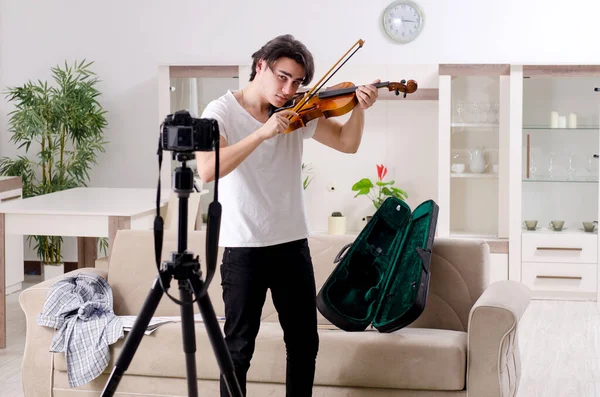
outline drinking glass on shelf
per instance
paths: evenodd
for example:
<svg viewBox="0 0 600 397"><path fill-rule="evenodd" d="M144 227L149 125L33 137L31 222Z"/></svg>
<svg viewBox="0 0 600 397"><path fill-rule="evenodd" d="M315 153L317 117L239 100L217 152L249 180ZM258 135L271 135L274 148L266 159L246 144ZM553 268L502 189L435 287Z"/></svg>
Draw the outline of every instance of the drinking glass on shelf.
<svg viewBox="0 0 600 397"><path fill-rule="evenodd" d="M554 152L550 152L549 155L548 170L550 179L553 179L553 175L555 167L554 164Z"/></svg>
<svg viewBox="0 0 600 397"><path fill-rule="evenodd" d="M531 156L530 161L530 166L529 168L530 178L534 180L537 173L537 167L533 156Z"/></svg>
<svg viewBox="0 0 600 397"><path fill-rule="evenodd" d="M466 106L464 102L465 101L460 100L455 104L456 118L455 122L459 123L463 123L465 122L465 118Z"/></svg>
<svg viewBox="0 0 600 397"><path fill-rule="evenodd" d="M481 122L484 123L488 123L492 122L491 111L491 105L488 101L484 103L483 102L481 106L482 110L481 116Z"/></svg>
<svg viewBox="0 0 600 397"><path fill-rule="evenodd" d="M499 123L499 108L500 106L498 102L496 102L492 104L492 112L493 118L492 116L493 122L494 123Z"/></svg>
<svg viewBox="0 0 600 397"><path fill-rule="evenodd" d="M568 179L571 180L573 180L575 175L576 169L576 154L572 152L569 158L568 175Z"/></svg>
<svg viewBox="0 0 600 397"><path fill-rule="evenodd" d="M587 162L585 169L586 169L588 181L593 179L593 177L594 159L591 155Z"/></svg>
<svg viewBox="0 0 600 397"><path fill-rule="evenodd" d="M468 104L470 107L469 122L474 124L479 123L479 103L477 102L472 102Z"/></svg>

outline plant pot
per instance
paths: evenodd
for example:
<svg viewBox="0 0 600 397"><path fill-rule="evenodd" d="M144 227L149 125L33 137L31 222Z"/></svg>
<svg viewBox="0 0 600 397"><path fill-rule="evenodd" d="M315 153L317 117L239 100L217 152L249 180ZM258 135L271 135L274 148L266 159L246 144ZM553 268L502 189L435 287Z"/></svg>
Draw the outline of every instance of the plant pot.
<svg viewBox="0 0 600 397"><path fill-rule="evenodd" d="M64 273L64 263L54 264L47 264L42 262L42 271L43 279L46 280L59 276L63 275Z"/></svg>
<svg viewBox="0 0 600 397"><path fill-rule="evenodd" d="M329 216L328 225L328 234L333 235L342 235L346 233L346 217L342 216L343 217L337 217Z"/></svg>

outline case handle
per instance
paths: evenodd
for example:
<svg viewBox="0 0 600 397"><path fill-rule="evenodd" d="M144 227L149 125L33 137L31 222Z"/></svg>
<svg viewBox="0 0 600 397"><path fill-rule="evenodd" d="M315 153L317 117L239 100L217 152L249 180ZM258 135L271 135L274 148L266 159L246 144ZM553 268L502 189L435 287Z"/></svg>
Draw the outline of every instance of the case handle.
<svg viewBox="0 0 600 397"><path fill-rule="evenodd" d="M353 243L350 243L346 245L339 251L334 260L334 263L338 264L337 263L341 260L343 259L342 256L347 249L351 247Z"/></svg>
<svg viewBox="0 0 600 397"><path fill-rule="evenodd" d="M422 266L425 272L428 274L430 273L430 269L431 251L429 250L425 250L417 246L416 250L418 254L422 261Z"/></svg>

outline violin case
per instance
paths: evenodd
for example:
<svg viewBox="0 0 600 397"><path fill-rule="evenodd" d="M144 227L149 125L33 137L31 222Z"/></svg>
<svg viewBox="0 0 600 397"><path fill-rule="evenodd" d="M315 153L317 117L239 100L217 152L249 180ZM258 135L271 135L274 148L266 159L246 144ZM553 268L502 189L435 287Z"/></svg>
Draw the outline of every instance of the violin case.
<svg viewBox="0 0 600 397"><path fill-rule="evenodd" d="M370 324L380 332L385 333L393 332L410 324L420 316L426 306L430 277L430 264L439 208L433 200L424 201L413 212L405 202L395 197L388 197L361 231L353 243L347 245L341 249L334 261L337 265L320 290L317 297L317 307L324 317L336 326L345 331L364 331Z"/></svg>

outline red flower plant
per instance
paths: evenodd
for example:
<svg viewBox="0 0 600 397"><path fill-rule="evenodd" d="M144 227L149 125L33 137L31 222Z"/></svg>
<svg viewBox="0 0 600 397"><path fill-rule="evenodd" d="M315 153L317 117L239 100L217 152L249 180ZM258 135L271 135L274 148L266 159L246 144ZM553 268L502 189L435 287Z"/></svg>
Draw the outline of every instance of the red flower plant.
<svg viewBox="0 0 600 397"><path fill-rule="evenodd" d="M387 168L383 165L382 164L380 165L376 165L377 169L377 173L379 181L382 181L385 176L386 176L387 172Z"/></svg>
<svg viewBox="0 0 600 397"><path fill-rule="evenodd" d="M407 192L392 186L396 181L392 181L384 182L383 180L387 174L387 168L382 164L376 164L378 180L374 183L368 178L363 178L352 186L352 190L357 192L356 197L360 195L367 195L372 202L376 209L378 209L387 197L392 196L405 201L407 197ZM374 192L372 190L374 189L378 189Z"/></svg>

